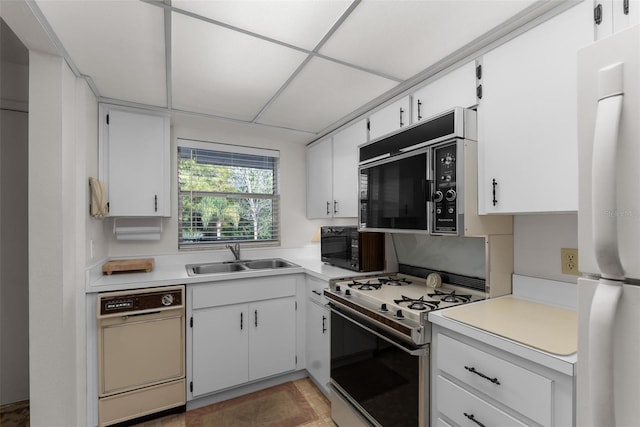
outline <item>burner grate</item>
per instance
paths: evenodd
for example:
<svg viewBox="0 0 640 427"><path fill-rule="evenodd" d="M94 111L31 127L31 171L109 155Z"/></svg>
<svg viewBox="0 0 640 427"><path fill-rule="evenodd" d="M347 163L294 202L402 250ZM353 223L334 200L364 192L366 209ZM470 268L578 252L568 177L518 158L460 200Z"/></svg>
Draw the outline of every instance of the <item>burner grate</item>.
<svg viewBox="0 0 640 427"><path fill-rule="evenodd" d="M470 301L472 297L471 295L460 295L455 293L455 290L453 290L449 293L445 292L435 289L433 293L428 294L429 297L434 298L439 298L441 301L451 303L465 303Z"/></svg>
<svg viewBox="0 0 640 427"><path fill-rule="evenodd" d="M425 301L423 296L417 299L411 298L401 295L401 299L394 300L395 304L400 304L405 303L407 308L409 309L422 311L430 309L433 310L437 309L440 301Z"/></svg>
<svg viewBox="0 0 640 427"><path fill-rule="evenodd" d="M405 278L391 277L383 277L378 279L379 283L385 284L389 286L398 286L407 285L412 283L413 282Z"/></svg>
<svg viewBox="0 0 640 427"><path fill-rule="evenodd" d="M381 283L371 283L370 281L364 282L359 282L355 280L350 281L352 282L346 284L351 288L354 287L359 290L365 290L363 291L374 290L378 289L381 287Z"/></svg>

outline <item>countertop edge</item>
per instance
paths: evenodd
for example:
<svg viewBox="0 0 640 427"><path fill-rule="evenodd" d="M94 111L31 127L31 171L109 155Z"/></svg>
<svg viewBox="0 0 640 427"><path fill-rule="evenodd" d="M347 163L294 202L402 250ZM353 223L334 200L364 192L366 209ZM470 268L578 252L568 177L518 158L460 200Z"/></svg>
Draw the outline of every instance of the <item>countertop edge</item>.
<svg viewBox="0 0 640 427"><path fill-rule="evenodd" d="M549 368L569 376L575 376L577 357L576 353L566 356L557 355L540 350L470 325L444 316L442 310L429 312L428 318L434 324L469 337L525 359Z"/></svg>

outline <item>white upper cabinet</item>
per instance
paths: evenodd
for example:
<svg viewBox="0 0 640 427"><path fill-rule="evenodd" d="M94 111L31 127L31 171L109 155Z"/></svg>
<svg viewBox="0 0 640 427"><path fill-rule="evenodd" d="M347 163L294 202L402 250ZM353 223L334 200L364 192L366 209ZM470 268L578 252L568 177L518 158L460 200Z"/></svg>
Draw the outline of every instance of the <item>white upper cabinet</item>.
<svg viewBox="0 0 640 427"><path fill-rule="evenodd" d="M369 116L369 139L373 140L411 124L410 101L410 97L407 96L390 104Z"/></svg>
<svg viewBox="0 0 640 427"><path fill-rule="evenodd" d="M577 165L576 54L578 50L593 41L592 3L586 1L539 25L485 54L482 59L482 95L478 108L479 176L478 188L479 213L520 213L577 211L578 174Z"/></svg>
<svg viewBox="0 0 640 427"><path fill-rule="evenodd" d="M457 106L466 107L470 107L476 105L476 72L475 61L472 61L454 70L431 82L415 92L412 97L412 124L441 113Z"/></svg>
<svg viewBox="0 0 640 427"><path fill-rule="evenodd" d="M307 148L307 217L311 219L323 218L358 217L357 173L358 161L358 146L366 141L366 120L362 120L333 135L314 144Z"/></svg>
<svg viewBox="0 0 640 427"><path fill-rule="evenodd" d="M595 24L595 29L596 39L598 40L633 25L640 23L640 0L594 0L593 5L594 9L593 13Z"/></svg>
<svg viewBox="0 0 640 427"><path fill-rule="evenodd" d="M115 217L171 217L170 196L170 130L169 117L165 114L104 104L100 104L100 113L99 137L100 145L100 179L106 183L109 207L109 215Z"/></svg>

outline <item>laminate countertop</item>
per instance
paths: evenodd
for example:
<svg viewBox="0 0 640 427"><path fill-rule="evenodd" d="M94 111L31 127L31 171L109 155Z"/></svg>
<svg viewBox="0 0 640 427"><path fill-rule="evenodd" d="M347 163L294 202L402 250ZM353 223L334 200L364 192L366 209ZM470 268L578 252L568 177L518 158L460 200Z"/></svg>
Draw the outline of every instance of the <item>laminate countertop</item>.
<svg viewBox="0 0 640 427"><path fill-rule="evenodd" d="M568 356L577 353L577 315L575 311L519 298L510 295L455 307L441 311L442 316L474 327L545 352L561 356Z"/></svg>

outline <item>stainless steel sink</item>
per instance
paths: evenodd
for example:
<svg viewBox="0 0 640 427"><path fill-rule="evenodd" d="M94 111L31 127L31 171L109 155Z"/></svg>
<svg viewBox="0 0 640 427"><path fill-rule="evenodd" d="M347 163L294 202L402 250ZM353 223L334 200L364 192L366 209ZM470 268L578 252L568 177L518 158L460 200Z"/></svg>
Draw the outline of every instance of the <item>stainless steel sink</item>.
<svg viewBox="0 0 640 427"><path fill-rule="evenodd" d="M218 262L214 263L186 265L187 272L189 276L201 275L214 274L235 272L244 271L248 269L241 263L233 262Z"/></svg>
<svg viewBox="0 0 640 427"><path fill-rule="evenodd" d="M189 276L208 275L212 274L231 273L252 270L263 270L298 267L298 265L279 258L239 261L218 262L199 264L192 264L186 265L186 269Z"/></svg>
<svg viewBox="0 0 640 427"><path fill-rule="evenodd" d="M244 264L247 268L252 269L275 269L284 268L299 267L298 265L282 259L275 258L273 259L267 259L246 261Z"/></svg>

